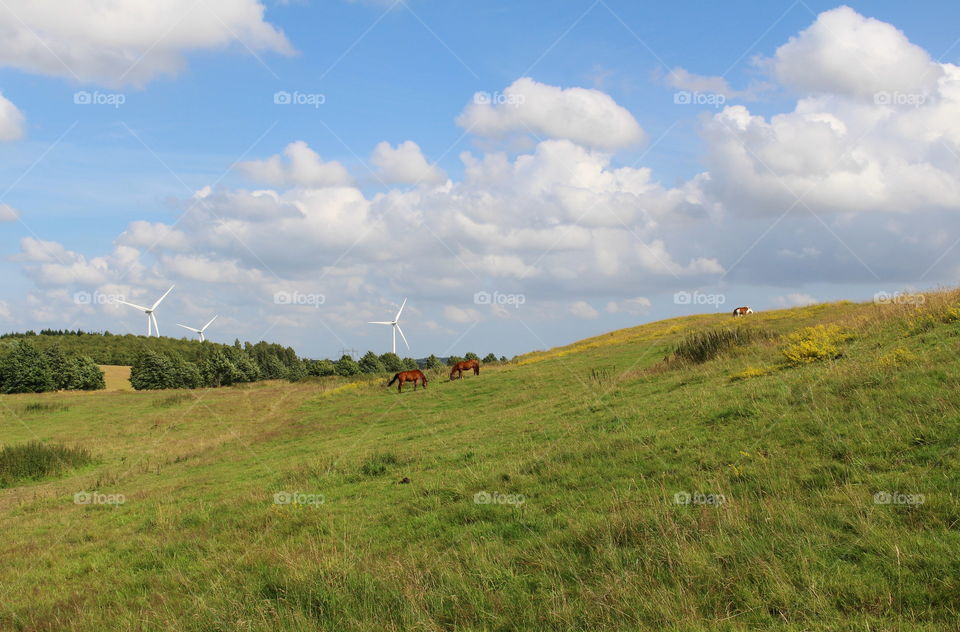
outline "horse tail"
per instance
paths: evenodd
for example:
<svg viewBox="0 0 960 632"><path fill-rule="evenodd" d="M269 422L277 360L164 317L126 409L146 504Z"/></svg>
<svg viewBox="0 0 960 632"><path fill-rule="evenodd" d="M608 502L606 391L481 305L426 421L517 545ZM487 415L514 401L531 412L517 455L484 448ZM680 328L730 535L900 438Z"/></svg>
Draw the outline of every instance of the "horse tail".
<svg viewBox="0 0 960 632"><path fill-rule="evenodd" d="M398 380L400 375L399 373L396 373L386 386L388 387L392 386L392 384Z"/></svg>

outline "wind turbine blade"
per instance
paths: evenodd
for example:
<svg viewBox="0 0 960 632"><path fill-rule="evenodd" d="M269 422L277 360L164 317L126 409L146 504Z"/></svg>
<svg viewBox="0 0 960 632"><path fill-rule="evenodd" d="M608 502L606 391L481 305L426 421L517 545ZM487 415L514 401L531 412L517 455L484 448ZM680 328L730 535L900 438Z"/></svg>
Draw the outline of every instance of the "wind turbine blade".
<svg viewBox="0 0 960 632"><path fill-rule="evenodd" d="M159 305L174 288L176 286L173 285L154 303L152 308L150 309L156 309Z"/></svg>
<svg viewBox="0 0 960 632"><path fill-rule="evenodd" d="M397 323L394 328L400 333L400 335L408 349L409 351L410 347L409 344L406 339L401 329Z"/></svg>
<svg viewBox="0 0 960 632"><path fill-rule="evenodd" d="M160 337L158 323L155 315L152 311L149 315L152 320L156 337Z"/></svg>
<svg viewBox="0 0 960 632"><path fill-rule="evenodd" d="M149 312L151 308L148 308L135 304L121 300L117 299L116 302L119 303L134 307L140 310L145 312Z"/></svg>
<svg viewBox="0 0 960 632"><path fill-rule="evenodd" d="M395 322L384 321L368 321L368 324L374 324L393 325L394 323Z"/></svg>
<svg viewBox="0 0 960 632"><path fill-rule="evenodd" d="M394 322L398 322L402 311L407 301L407 298L405 298L400 308L397 313L396 318L395 316Z"/></svg>
<svg viewBox="0 0 960 632"><path fill-rule="evenodd" d="M200 330L178 323L177 325L185 329L192 331L196 333L201 333L201 330Z"/></svg>
<svg viewBox="0 0 960 632"><path fill-rule="evenodd" d="M202 327L200 331L201 333L207 329L212 322L214 322L218 316L219 315L215 315L211 320Z"/></svg>

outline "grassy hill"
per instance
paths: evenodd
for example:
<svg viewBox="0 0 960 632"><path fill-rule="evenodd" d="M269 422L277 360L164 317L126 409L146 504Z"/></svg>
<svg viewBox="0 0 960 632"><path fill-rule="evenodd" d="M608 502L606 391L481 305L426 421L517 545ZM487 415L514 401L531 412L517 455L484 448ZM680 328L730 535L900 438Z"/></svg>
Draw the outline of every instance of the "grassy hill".
<svg viewBox="0 0 960 632"><path fill-rule="evenodd" d="M951 631L960 619L960 363L960 292L927 295L921 305L839 303L754 314L748 325L764 334L702 363L682 362L671 355L683 340L744 325L725 315L703 315L658 322L531 354L453 383L435 373L427 389L398 394L381 380L350 383L335 377L297 383L266 382L192 392L13 395L0 398L0 425L6 445L38 440L88 449L95 462L0 491L0 629L27 630L904 630ZM782 351L790 346L824 353L822 361L789 363ZM816 324L835 334L828 340L794 332Z"/></svg>

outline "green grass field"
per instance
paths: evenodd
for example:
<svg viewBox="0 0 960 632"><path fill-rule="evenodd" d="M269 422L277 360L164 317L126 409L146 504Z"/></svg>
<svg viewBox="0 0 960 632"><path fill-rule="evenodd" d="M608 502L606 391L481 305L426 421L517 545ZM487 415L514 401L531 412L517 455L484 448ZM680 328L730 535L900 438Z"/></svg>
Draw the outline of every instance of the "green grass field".
<svg viewBox="0 0 960 632"><path fill-rule="evenodd" d="M2 396L0 407L4 445L38 440L88 449L95 461L52 477L0 490L0 630L641 630L940 631L960 629L960 314L957 291L929 295L923 305L832 304L754 314L748 321L767 335L700 364L663 360L686 334L737 326L728 315L702 315L654 323L527 356L453 383L436 374L425 391L385 389L383 380L351 384L335 378L295 383L269 382L198 391L66 393ZM782 351L793 331L816 324L835 324L847 334L825 360L789 366Z"/></svg>

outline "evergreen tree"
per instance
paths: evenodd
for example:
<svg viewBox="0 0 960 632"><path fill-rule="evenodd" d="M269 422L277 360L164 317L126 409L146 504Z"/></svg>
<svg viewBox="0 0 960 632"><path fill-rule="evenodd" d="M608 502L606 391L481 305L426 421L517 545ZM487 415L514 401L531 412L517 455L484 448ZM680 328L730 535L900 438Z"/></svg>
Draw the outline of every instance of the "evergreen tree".
<svg viewBox="0 0 960 632"><path fill-rule="evenodd" d="M200 362L198 367L203 385L211 387L228 386L243 380L244 376L223 351L218 348L206 354Z"/></svg>
<svg viewBox="0 0 960 632"><path fill-rule="evenodd" d="M173 388L175 385L173 377L173 366L169 357L145 349L137 358L131 367L130 383L137 390L147 390Z"/></svg>
<svg viewBox="0 0 960 632"><path fill-rule="evenodd" d="M200 371L197 365L182 358L181 356L175 354L170 357L170 373L172 388L199 388L202 384L202 379Z"/></svg>
<svg viewBox="0 0 960 632"><path fill-rule="evenodd" d="M497 357L492 353L488 353L483 359L483 363L493 363L497 362Z"/></svg>
<svg viewBox="0 0 960 632"><path fill-rule="evenodd" d="M363 355L358 364L361 371L369 374L385 372L384 366L377 355L371 351L369 351Z"/></svg>
<svg viewBox="0 0 960 632"><path fill-rule="evenodd" d="M390 373L395 373L403 370L403 362L398 355L392 352L387 352L380 356L380 361L383 366L384 370Z"/></svg>
<svg viewBox="0 0 960 632"><path fill-rule="evenodd" d="M44 392L54 390L56 383L45 358L33 345L21 340L16 343L11 353L4 357L0 366L0 389L6 393Z"/></svg>
<svg viewBox="0 0 960 632"><path fill-rule="evenodd" d="M476 354L472 352L468 352L465 356L465 360L479 360L479 356Z"/></svg>
<svg viewBox="0 0 960 632"><path fill-rule="evenodd" d="M426 359L426 368L430 369L434 369L441 368L444 366L442 361L438 357L432 354Z"/></svg>
<svg viewBox="0 0 960 632"><path fill-rule="evenodd" d="M463 358L462 358L458 356L450 356L447 360L447 366L452 366L457 363L463 361Z"/></svg>
<svg viewBox="0 0 960 632"><path fill-rule="evenodd" d="M244 376L242 381L251 382L259 380L261 376L261 372L260 368L249 356L240 351L233 360L235 365Z"/></svg>
<svg viewBox="0 0 960 632"><path fill-rule="evenodd" d="M72 390L99 390L105 388L105 381L103 372L89 356L78 356L69 360L66 372L66 384L65 388Z"/></svg>
<svg viewBox="0 0 960 632"><path fill-rule="evenodd" d="M69 373L72 363L63 352L58 342L47 348L43 354L51 375L56 390L64 390L70 388L69 383L70 378Z"/></svg>
<svg viewBox="0 0 960 632"><path fill-rule="evenodd" d="M261 367L261 372L263 379L282 379L286 376L288 369L278 357L268 354L263 356L264 360L259 363Z"/></svg>
<svg viewBox="0 0 960 632"><path fill-rule="evenodd" d="M415 370L420 368L416 360L412 358L407 357L402 359L402 370Z"/></svg>
<svg viewBox="0 0 960 632"><path fill-rule="evenodd" d="M335 364L335 371L337 375L347 377L353 376L359 374L361 371L359 366L356 361L353 360L351 356L345 354Z"/></svg>
<svg viewBox="0 0 960 632"><path fill-rule="evenodd" d="M499 361L502 363L507 363L508 361L508 360L506 356L501 356Z"/></svg>
<svg viewBox="0 0 960 632"><path fill-rule="evenodd" d="M288 369L287 378L290 382L296 382L301 380L307 376L307 371L302 360L298 360Z"/></svg>

